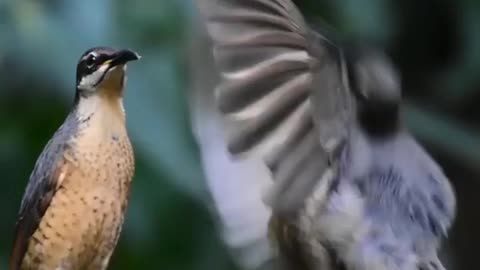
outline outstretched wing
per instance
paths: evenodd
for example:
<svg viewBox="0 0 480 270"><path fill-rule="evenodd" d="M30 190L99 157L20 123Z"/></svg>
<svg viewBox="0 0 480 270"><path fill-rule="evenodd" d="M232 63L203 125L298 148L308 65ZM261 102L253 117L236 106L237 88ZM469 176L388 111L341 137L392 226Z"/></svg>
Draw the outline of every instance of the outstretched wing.
<svg viewBox="0 0 480 270"><path fill-rule="evenodd" d="M222 81L216 89L216 104L223 115L228 151L238 157L247 156L261 156L269 168L275 181L267 197L268 204L276 211L287 213L293 212L303 205L305 199L330 167L335 165L335 150L341 146L351 111L351 101L345 82L341 52L321 35L310 30L299 12L290 0L200 0L199 6L214 44L214 53L216 64L222 76Z"/></svg>
<svg viewBox="0 0 480 270"><path fill-rule="evenodd" d="M223 127L219 124L220 116L214 105L213 89L218 82L219 76L215 69L211 48L211 44L203 24L197 22L192 24L189 60L192 77L192 84L190 96L190 109L193 133L199 148L206 183L213 202L212 213L217 217L223 240L229 248L233 259L244 269L272 269L267 266L275 260L268 237L268 223L272 213L261 200L261 191L268 186L271 181L268 170L262 161L252 156L240 161L232 161L226 147Z"/></svg>
<svg viewBox="0 0 480 270"><path fill-rule="evenodd" d="M74 122L70 121L66 121L67 124L62 126L48 143L38 158L29 180L24 196L22 200L15 231L13 247L10 259L9 270L19 270L32 236L38 227L41 220L48 208L52 199L66 174L65 160L61 157L68 146L67 141L74 130Z"/></svg>

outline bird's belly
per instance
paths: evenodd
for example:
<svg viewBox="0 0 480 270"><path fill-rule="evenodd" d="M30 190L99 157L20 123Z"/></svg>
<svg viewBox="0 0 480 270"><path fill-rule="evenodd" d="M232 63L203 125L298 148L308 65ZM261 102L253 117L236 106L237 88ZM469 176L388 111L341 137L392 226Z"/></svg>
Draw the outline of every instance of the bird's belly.
<svg viewBox="0 0 480 270"><path fill-rule="evenodd" d="M115 245L124 220L123 215L122 203L115 194L106 192L101 189L93 189L88 192L70 189L66 187L57 191L47 211L31 239L23 264L22 269L29 269L29 266L35 265L35 269L54 269L60 267L64 269L101 269L100 265L106 260L108 260Z"/></svg>
<svg viewBox="0 0 480 270"><path fill-rule="evenodd" d="M420 243L428 243L431 238L425 238L424 234L418 233L421 228L419 224L402 222L403 218L394 214L398 209L390 209L391 216L386 217L368 214L372 211L372 204L367 201L353 185L340 185L337 190L333 192L327 201L324 208L319 210L316 215L311 217L315 220L305 233L311 241L321 245L334 247L336 253L347 266L347 269L375 270L396 269L418 269L419 258L413 247Z"/></svg>
<svg viewBox="0 0 480 270"><path fill-rule="evenodd" d="M99 146L98 152L82 153L78 151L67 153L66 158L71 161L71 166L65 172L66 176L53 197L51 203L31 239L21 269L29 269L32 265L36 269L104 269L117 243L124 220L124 216L128 201L130 185L133 175L133 158L129 147L124 152L122 147L113 147L108 150Z"/></svg>

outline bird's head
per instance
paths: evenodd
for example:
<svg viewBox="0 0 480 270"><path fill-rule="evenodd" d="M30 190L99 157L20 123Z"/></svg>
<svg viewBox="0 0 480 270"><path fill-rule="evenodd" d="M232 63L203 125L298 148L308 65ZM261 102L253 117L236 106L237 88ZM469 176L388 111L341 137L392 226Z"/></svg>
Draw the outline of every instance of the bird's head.
<svg viewBox="0 0 480 270"><path fill-rule="evenodd" d="M401 87L399 75L393 64L387 56L379 50L363 47L357 47L348 51L346 55L347 69L350 87L357 100L358 108L358 115L363 123L374 131L380 133L392 131L398 126L399 121L399 111L402 97L401 92Z"/></svg>
<svg viewBox="0 0 480 270"><path fill-rule="evenodd" d="M86 96L103 91L118 93L120 94L123 88L126 75L126 66L127 62L140 59L140 57L136 52L125 49L119 50L107 47L96 47L86 51L81 57L77 65L76 82L77 94L81 96Z"/></svg>
<svg viewBox="0 0 480 270"><path fill-rule="evenodd" d="M377 50L361 48L349 51L347 55L347 64L350 83L353 92L361 102L374 105L375 104L392 105L401 103L401 93L400 80L396 70L386 55Z"/></svg>

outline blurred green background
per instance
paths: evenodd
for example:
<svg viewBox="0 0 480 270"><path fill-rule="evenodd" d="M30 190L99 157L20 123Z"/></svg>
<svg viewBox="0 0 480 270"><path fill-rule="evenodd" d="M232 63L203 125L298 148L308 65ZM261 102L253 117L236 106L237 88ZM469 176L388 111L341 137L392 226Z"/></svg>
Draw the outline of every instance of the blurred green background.
<svg viewBox="0 0 480 270"><path fill-rule="evenodd" d="M6 269L17 212L24 189L35 160L45 144L64 119L73 101L76 63L81 53L90 47L101 45L133 48L144 57L129 66L129 77L125 102L129 129L136 154L137 168L126 223L110 269L235 269L218 235L213 216L209 210L209 196L204 183L197 148L191 134L186 96L189 90L188 54L193 18L198 15L193 1L181 0L69 0L0 0L0 170L3 178L0 182L0 270ZM311 0L296 2L312 22L326 22L339 31L344 37L366 39L386 48L402 72L406 106L407 124L438 160L454 183L459 199L459 216L449 243L457 269L475 269L476 245L479 241L480 213L476 208L480 183L480 109L477 104L480 100L480 2L472 0L451 1L445 0L369 0Z"/></svg>

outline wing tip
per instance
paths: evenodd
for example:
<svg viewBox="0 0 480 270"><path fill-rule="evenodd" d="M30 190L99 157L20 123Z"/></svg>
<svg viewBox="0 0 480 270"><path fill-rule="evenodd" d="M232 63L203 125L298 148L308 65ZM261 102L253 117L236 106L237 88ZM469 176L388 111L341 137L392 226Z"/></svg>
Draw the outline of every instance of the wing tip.
<svg viewBox="0 0 480 270"><path fill-rule="evenodd" d="M23 259L23 257L26 251L26 247L20 243L19 242L18 237L13 244L12 252L9 259L8 269L11 270L20 270L21 263Z"/></svg>
<svg viewBox="0 0 480 270"><path fill-rule="evenodd" d="M12 246L11 252L8 263L8 270L20 270L23 259L27 251L28 245L28 243L25 232L19 228L19 226L21 219L20 219L15 226L14 239Z"/></svg>

